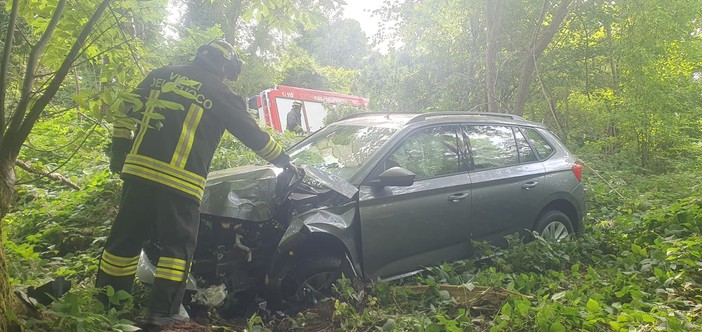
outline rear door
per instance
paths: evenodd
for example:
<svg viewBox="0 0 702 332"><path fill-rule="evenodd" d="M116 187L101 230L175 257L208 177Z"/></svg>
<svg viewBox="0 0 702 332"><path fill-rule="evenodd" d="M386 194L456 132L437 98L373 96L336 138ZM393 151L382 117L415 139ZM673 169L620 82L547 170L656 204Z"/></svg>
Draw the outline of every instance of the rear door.
<svg viewBox="0 0 702 332"><path fill-rule="evenodd" d="M470 173L472 184L472 211L470 221L470 230L473 240L488 241L498 245L505 245L504 236L518 232L525 233L531 228L540 210L545 190L545 182L544 168L518 128L506 125L469 125L463 127L463 133L468 142L474 168Z"/></svg>
<svg viewBox="0 0 702 332"><path fill-rule="evenodd" d="M395 149L383 159L371 176L379 174L384 170L396 166L402 167L416 174L415 184L406 187L394 186L383 187L368 185L361 185L359 200L364 267L365 274L370 278L395 276L444 262L466 257L470 254L470 245L467 219L470 213L470 179L467 173L467 151L457 125L441 125L416 131L405 137Z"/></svg>

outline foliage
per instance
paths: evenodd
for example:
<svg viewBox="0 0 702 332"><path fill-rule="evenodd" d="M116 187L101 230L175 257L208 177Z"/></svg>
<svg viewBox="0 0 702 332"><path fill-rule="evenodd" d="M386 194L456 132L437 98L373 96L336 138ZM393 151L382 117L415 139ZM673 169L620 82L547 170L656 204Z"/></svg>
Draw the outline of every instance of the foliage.
<svg viewBox="0 0 702 332"><path fill-rule="evenodd" d="M363 62L369 54L369 52L366 38L358 21L345 19L322 25L314 30L301 32L301 36L296 39L297 45L306 50L315 58L320 65L337 68L354 69L362 68L364 64Z"/></svg>
<svg viewBox="0 0 702 332"><path fill-rule="evenodd" d="M343 296L336 304L335 321L343 330L358 331L374 326L387 326L387 330L458 331L526 331L613 330L617 331L644 330L688 331L701 328L698 300L701 294L698 287L702 281L701 264L702 197L697 194L657 209L651 207L638 214L622 210L615 218L588 225L583 236L574 241L555 243L539 239L525 244L513 237L510 249L493 248L489 261L464 261L429 269L427 273L407 283L437 287L441 285L461 285L470 289L478 285L509 290L512 294L498 305L463 307L458 299L437 289L419 295L407 292L408 285L377 283L365 295L361 293L362 312L356 309L357 300ZM650 185L666 182L664 178L653 178L642 181ZM639 205L641 198L634 196L626 200L625 205ZM599 214L595 211L592 219L599 219Z"/></svg>
<svg viewBox="0 0 702 332"><path fill-rule="evenodd" d="M16 203L17 209L5 218L7 233L6 247L10 256L10 271L15 283L30 284L41 281L48 276L54 275L79 280L91 277L96 271L96 265L101 246L107 234L118 203L120 187L120 181L105 169L79 182L83 187L82 191L66 190L48 190L28 184L20 186L19 196L21 200ZM27 263L34 268L27 269Z"/></svg>
<svg viewBox="0 0 702 332"><path fill-rule="evenodd" d="M102 308L102 304L96 300L96 292L95 288L82 284L77 288L64 295L48 308L44 308L42 318L30 318L24 321L22 325L29 331L78 331L82 332L97 331L130 332L141 330L131 321L122 317L133 308L132 297L124 291L115 292L110 286L107 291L108 299L116 301L128 300L120 311L113 308L106 312Z"/></svg>
<svg viewBox="0 0 702 332"><path fill-rule="evenodd" d="M524 115L531 120L548 124L583 159L589 211L585 233L573 242L551 243L540 239L527 243L511 237L509 249L481 247L490 259L462 261L433 268L420 276L391 283L377 282L360 291L345 284L332 304L334 314L326 324L342 330L431 331L594 331L701 330L702 212L699 177L702 168L702 35L699 30L702 7L699 2L648 0L596 1L572 0L569 13L555 37L536 62ZM59 173L81 187L81 191L18 169L18 192L12 212L3 220L2 242L7 252L11 284L17 287L40 285L58 275L73 281L77 287L35 318L19 317L27 330L132 330L129 318L138 317L142 298L132 298L133 308L105 313L98 311L91 285L100 251L119 202L120 180L107 172L106 144L110 128L107 122L120 99L153 67L190 60L196 48L209 39L223 36L235 42L246 62L240 80L232 84L233 90L247 97L279 83L371 97L371 109L382 111L481 111L486 109L486 1L470 0L388 1L380 12L385 29L380 36L392 38L385 53L370 52L356 23L340 19L339 1L322 0L210 1L184 0L185 15L174 27L178 38L162 36L167 1L113 1L56 94L38 120L18 157L40 170ZM496 57L498 79L494 86L503 108L509 109L516 92L522 57L529 49L539 29L542 7L555 2L506 1ZM22 80L30 52L46 29L58 1L22 1L8 73L6 107L13 108L20 102ZM43 92L97 2L90 0L70 1L34 73L32 95ZM265 162L226 133L212 163L212 170ZM486 299L469 303L442 288L448 286L490 290ZM327 115L326 124L357 110L339 105ZM292 330L304 328L313 315L303 314L293 318ZM300 138L290 134L273 136L287 147ZM247 321L248 330L264 324L257 315ZM5 32L8 12L1 13Z"/></svg>
<svg viewBox="0 0 702 332"><path fill-rule="evenodd" d="M647 172L662 172L675 164L672 160L699 148L699 124L702 86L698 77L702 62L699 17L702 5L685 1L664 2L660 0L634 1L579 1L570 1L569 12L555 37L535 63L524 114L529 119L547 124L567 141L599 148L600 153L625 154L627 160L633 160ZM487 111L486 94L486 26L489 14L484 1L430 0L424 1L388 2L379 12L391 45L388 55L371 55L360 73L360 94L371 98L371 108L382 111ZM533 48L532 44L553 15L547 12L559 1L506 1L504 7L497 41L495 93L502 111L514 112L514 98L520 93L519 78L523 71L523 56Z"/></svg>

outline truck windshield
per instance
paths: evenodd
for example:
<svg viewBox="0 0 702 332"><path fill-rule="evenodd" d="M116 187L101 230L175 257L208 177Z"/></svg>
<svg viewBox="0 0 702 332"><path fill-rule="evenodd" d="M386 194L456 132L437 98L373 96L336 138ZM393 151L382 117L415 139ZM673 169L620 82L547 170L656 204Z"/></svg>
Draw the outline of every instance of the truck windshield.
<svg viewBox="0 0 702 332"><path fill-rule="evenodd" d="M302 143L297 145L287 152L295 165L308 165L348 180L355 174L362 165L366 163L376 150L384 144L397 130L396 128L353 125L334 125L317 132Z"/></svg>

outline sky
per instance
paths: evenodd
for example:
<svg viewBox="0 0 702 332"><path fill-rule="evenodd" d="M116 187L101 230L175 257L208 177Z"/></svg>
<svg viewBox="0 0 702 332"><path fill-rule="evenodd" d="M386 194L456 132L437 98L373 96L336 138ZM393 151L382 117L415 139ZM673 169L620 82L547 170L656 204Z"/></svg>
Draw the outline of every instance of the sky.
<svg viewBox="0 0 702 332"><path fill-rule="evenodd" d="M348 4L344 6L344 14L346 18L354 19L360 22L363 30L369 38L377 31L378 19L371 16L371 11L380 8L383 2L380 0L344 0Z"/></svg>

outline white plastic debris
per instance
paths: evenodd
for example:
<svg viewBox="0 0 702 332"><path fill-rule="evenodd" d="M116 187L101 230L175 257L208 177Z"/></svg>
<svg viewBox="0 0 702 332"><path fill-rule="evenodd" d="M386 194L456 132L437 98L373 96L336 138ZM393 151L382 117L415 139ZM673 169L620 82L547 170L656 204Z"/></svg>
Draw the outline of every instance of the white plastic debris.
<svg viewBox="0 0 702 332"><path fill-rule="evenodd" d="M200 289L193 297L193 301L197 303L210 307L218 307L222 305L227 295L226 286L223 284L212 286L206 289Z"/></svg>

